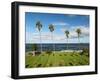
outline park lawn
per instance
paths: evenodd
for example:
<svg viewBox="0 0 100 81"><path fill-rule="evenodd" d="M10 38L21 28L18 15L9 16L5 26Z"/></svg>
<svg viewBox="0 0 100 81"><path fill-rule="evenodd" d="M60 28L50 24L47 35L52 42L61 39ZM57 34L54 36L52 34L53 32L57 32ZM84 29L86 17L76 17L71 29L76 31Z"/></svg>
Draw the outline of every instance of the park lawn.
<svg viewBox="0 0 100 81"><path fill-rule="evenodd" d="M26 68L30 68L45 67L52 67L67 66L76 66L85 65L89 65L89 57L85 55L87 54L83 54L81 55L80 53L74 52L57 52L49 54L43 53L39 55L34 56L30 55L26 55L25 58L25 66Z"/></svg>

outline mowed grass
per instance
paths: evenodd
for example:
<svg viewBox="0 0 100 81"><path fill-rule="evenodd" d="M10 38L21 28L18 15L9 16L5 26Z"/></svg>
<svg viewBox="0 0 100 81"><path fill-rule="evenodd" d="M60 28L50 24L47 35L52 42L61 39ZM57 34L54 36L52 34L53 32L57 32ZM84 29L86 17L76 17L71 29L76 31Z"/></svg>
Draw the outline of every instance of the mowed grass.
<svg viewBox="0 0 100 81"><path fill-rule="evenodd" d="M30 68L45 67L52 67L67 66L76 66L85 65L89 65L89 56L86 55L88 54L83 54L81 55L80 53L76 52L57 52L49 54L43 53L39 55L34 56L30 55L26 55L25 58L25 66L26 68Z"/></svg>

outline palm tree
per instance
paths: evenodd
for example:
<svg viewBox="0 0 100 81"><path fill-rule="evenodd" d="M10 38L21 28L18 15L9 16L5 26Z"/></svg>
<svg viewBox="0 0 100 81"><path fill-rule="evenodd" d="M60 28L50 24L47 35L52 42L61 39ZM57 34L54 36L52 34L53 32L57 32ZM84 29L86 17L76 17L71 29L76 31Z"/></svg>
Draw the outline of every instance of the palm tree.
<svg viewBox="0 0 100 81"><path fill-rule="evenodd" d="M54 26L55 25L51 24L49 26L50 33L51 31L51 37L53 43L53 37ZM55 54L55 45L53 44L53 50Z"/></svg>
<svg viewBox="0 0 100 81"><path fill-rule="evenodd" d="M80 28L79 28L75 30L77 31L76 32L78 36L78 41L80 44L80 38L79 40L81 33L82 33Z"/></svg>
<svg viewBox="0 0 100 81"><path fill-rule="evenodd" d="M41 35L41 31L42 25L40 21L37 21L36 24L36 28L38 29L39 33L40 37L39 35L40 39L40 42L41 46L40 44L41 48L41 54L42 52L42 44Z"/></svg>
<svg viewBox="0 0 100 81"><path fill-rule="evenodd" d="M65 32L64 32L67 38L67 42L68 44L69 33L68 29L67 31L66 29ZM68 50L68 46L67 44L67 48Z"/></svg>

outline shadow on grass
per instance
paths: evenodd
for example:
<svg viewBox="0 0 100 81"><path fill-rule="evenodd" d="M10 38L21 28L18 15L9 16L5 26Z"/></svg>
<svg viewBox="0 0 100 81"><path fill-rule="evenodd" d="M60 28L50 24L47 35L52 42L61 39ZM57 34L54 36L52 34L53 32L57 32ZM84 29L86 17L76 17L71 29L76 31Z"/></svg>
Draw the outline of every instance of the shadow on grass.
<svg viewBox="0 0 100 81"><path fill-rule="evenodd" d="M37 67L41 67L42 65L43 64L38 64Z"/></svg>
<svg viewBox="0 0 100 81"><path fill-rule="evenodd" d="M28 68L29 66L29 64L28 64L24 67Z"/></svg>

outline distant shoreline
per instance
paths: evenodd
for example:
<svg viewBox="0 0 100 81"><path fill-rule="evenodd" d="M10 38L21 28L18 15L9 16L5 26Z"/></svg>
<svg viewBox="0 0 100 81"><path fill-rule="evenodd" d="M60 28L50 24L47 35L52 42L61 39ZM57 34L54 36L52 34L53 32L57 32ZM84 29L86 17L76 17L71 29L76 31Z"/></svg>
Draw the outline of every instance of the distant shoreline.
<svg viewBox="0 0 100 81"><path fill-rule="evenodd" d="M62 43L62 44L57 43L55 44L42 44L42 50L44 51L49 51L47 50L52 51L54 50L53 47L54 46L55 46L55 51L69 50L81 50L85 48L89 49L89 43L79 43L75 44L77 43L71 44ZM40 51L41 49L41 44L31 44L27 44L25 45L25 49L26 53L28 51L33 51L33 49L34 45L36 45L37 49L37 51Z"/></svg>

